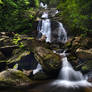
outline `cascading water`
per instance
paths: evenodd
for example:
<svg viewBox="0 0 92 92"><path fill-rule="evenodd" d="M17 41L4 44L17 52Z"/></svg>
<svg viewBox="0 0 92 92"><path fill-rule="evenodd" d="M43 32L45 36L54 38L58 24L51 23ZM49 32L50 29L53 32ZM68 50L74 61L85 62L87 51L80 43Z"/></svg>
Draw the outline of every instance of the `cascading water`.
<svg viewBox="0 0 92 92"><path fill-rule="evenodd" d="M62 60L62 69L60 71L59 78L63 80L68 80L66 81L70 80L70 81L74 80L75 81L84 80L84 78L81 72L77 71L74 70L69 62L68 63L67 57L64 57Z"/></svg>
<svg viewBox="0 0 92 92"><path fill-rule="evenodd" d="M47 4L43 4L43 2L41 2L40 5L40 7L47 9Z"/></svg>
<svg viewBox="0 0 92 92"><path fill-rule="evenodd" d="M75 71L72 66L68 61L66 55L65 51L64 53L60 53L61 57L62 55L64 56L61 61L62 61L62 67L59 74L58 79L51 83L51 85L57 87L62 87L60 88L65 87L69 88L73 87L71 88L80 87L86 87L90 86L91 88L92 84L87 81L87 77L84 77L80 71ZM52 30L52 26L51 21L52 20L48 19L48 12L44 12L41 17L42 19L39 21L37 29L39 31L38 34L39 32L38 36L41 32L41 35L45 35L46 37L46 42L50 42L50 43L52 42L52 38L53 34L56 36L55 40L62 43L66 43L67 41L67 33L65 29L66 28L64 28L62 23L56 21L58 25L58 29L57 27L56 30ZM38 66L37 69L34 71L38 72L41 68L42 69L40 65L40 69ZM58 12L59 11L56 11L56 15ZM67 92L69 91L65 91L63 92ZM73 92L72 90L71 92ZM34 73L35 75L35 72Z"/></svg>
<svg viewBox="0 0 92 92"><path fill-rule="evenodd" d="M58 32L59 30L58 35L58 41L59 39L62 43L66 43L67 41L67 34L64 28L62 23L58 22L59 24L59 28Z"/></svg>
<svg viewBox="0 0 92 92"><path fill-rule="evenodd" d="M42 16L43 20L42 21L42 25L41 27L38 23L38 28L37 28L39 32L39 35L41 32L41 34L46 36L46 42L51 42L51 23L49 18L48 20L48 13L44 12ZM40 21L39 23L41 23Z"/></svg>
<svg viewBox="0 0 92 92"><path fill-rule="evenodd" d="M42 70L42 68L40 64L38 64L36 69L34 70L33 71L33 75L34 75L41 70Z"/></svg>
<svg viewBox="0 0 92 92"><path fill-rule="evenodd" d="M38 37L40 37L42 33L42 35L45 35L46 36L46 42L52 42L51 38L52 39L53 35L52 34L52 32L55 33L54 35L57 35L57 38L55 39L57 42L66 43L67 42L67 34L66 31L63 26L62 23L59 22L56 22L58 26L58 28L57 28L58 30L56 30L54 29L53 31L51 27L51 20L50 19L48 19L48 13L47 12L44 12L41 17L43 19L39 21L37 29L39 32L38 32ZM57 31L56 33L54 31ZM53 25L54 26L54 25ZM57 34L56 34L57 33Z"/></svg>
<svg viewBox="0 0 92 92"><path fill-rule="evenodd" d="M80 71L75 71L72 66L68 61L66 55L65 57L65 53L61 53L60 55L64 55L64 57L62 59L62 67L59 74L58 78L59 79L55 81L51 84L57 86L71 87L81 87L84 86L82 87L92 86L92 84L88 82L87 81L86 79L88 78L84 77Z"/></svg>

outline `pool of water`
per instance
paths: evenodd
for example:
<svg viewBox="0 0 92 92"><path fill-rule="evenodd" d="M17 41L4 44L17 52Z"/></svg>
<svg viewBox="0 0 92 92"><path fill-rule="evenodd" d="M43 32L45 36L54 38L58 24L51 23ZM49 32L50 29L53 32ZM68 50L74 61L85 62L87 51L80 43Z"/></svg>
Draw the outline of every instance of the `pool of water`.
<svg viewBox="0 0 92 92"><path fill-rule="evenodd" d="M42 81L34 83L28 87L24 88L17 89L15 88L6 88L2 89L4 88L0 89L0 92L92 92L92 87L85 87L81 86L77 87L66 87L62 85L61 86L53 85L51 84L55 81L52 80L48 80L50 81Z"/></svg>

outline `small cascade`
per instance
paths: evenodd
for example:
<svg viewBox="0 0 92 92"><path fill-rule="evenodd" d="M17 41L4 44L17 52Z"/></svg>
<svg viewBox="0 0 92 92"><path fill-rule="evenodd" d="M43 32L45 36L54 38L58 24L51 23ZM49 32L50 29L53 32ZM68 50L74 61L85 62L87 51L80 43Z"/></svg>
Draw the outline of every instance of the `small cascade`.
<svg viewBox="0 0 92 92"><path fill-rule="evenodd" d="M41 7L45 9L47 9L47 4L44 4L42 1L40 4L40 8Z"/></svg>
<svg viewBox="0 0 92 92"><path fill-rule="evenodd" d="M64 28L62 23L58 22L59 24L59 28L58 32L59 30L58 35L58 40L62 42L62 43L66 43L67 41L67 34L65 30L65 28Z"/></svg>
<svg viewBox="0 0 92 92"><path fill-rule="evenodd" d="M68 63L67 57L64 57L62 60L63 64L62 62L62 69L60 71L59 78L63 80L72 81L77 81L84 80L84 77L81 72L77 71L75 71L69 62Z"/></svg>
<svg viewBox="0 0 92 92"><path fill-rule="evenodd" d="M33 71L33 75L34 75L41 70L42 70L42 68L40 64L38 64L36 69L34 70Z"/></svg>
<svg viewBox="0 0 92 92"><path fill-rule="evenodd" d="M62 67L59 74L58 79L52 83L52 85L60 87L60 86L63 87L61 86L68 87L74 87L72 88L79 87L91 87L92 85L92 84L87 81L87 77L84 77L80 71L75 71L72 66L68 61L66 56L65 55L66 55L65 52L64 53L60 53L60 55L64 55L64 56L62 59Z"/></svg>

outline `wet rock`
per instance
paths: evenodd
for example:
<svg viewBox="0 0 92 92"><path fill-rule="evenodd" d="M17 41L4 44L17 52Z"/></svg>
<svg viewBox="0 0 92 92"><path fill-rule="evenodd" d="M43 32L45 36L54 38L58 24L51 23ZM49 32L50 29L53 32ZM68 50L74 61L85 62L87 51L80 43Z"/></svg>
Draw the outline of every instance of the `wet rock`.
<svg viewBox="0 0 92 92"><path fill-rule="evenodd" d="M83 38L79 36L79 37L70 38L66 44L65 43L65 47L67 50L68 48L67 53L69 53L68 60L71 61L76 61L75 65L77 66L77 65L87 61L91 61L92 57L91 59L92 54L91 56L92 51L91 50L91 45L92 43L91 38L87 37L88 38ZM80 64L79 66L81 66Z"/></svg>
<svg viewBox="0 0 92 92"><path fill-rule="evenodd" d="M92 83L92 70L86 74L88 77L88 81Z"/></svg>
<svg viewBox="0 0 92 92"><path fill-rule="evenodd" d="M84 87L84 92L92 92L92 87L86 87L85 89Z"/></svg>
<svg viewBox="0 0 92 92"><path fill-rule="evenodd" d="M79 48L76 50L76 54L80 61L81 61L79 65L76 67L79 68L80 67L83 73L90 72L88 71L92 70L92 49L82 49Z"/></svg>
<svg viewBox="0 0 92 92"><path fill-rule="evenodd" d="M54 53L50 50L42 47L36 47L34 53L35 51L35 56L38 62L41 64L44 71L50 73L50 74L53 73L58 73L56 72L60 69L61 65L61 57L58 55Z"/></svg>
<svg viewBox="0 0 92 92"><path fill-rule="evenodd" d="M0 87L21 87L30 85L31 82L29 78L24 75L21 71L10 69L7 70L0 73Z"/></svg>
<svg viewBox="0 0 92 92"><path fill-rule="evenodd" d="M44 80L52 78L46 74L46 73L41 70L38 72L34 75L33 75L31 79L34 80Z"/></svg>
<svg viewBox="0 0 92 92"><path fill-rule="evenodd" d="M65 47L72 51L77 51L75 50L79 48L86 49L91 49L92 47L92 38L88 37L87 38L83 38L79 36L80 37L77 37L69 38L66 44L65 43Z"/></svg>

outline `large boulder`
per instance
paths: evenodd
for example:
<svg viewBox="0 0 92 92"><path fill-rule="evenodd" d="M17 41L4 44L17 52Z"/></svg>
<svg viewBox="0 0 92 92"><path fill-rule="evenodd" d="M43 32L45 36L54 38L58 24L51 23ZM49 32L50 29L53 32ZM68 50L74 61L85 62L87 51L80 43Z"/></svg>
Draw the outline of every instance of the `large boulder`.
<svg viewBox="0 0 92 92"><path fill-rule="evenodd" d="M0 87L22 87L30 85L31 83L30 79L24 75L21 71L11 69L7 69L9 70L6 70L0 73Z"/></svg>
<svg viewBox="0 0 92 92"><path fill-rule="evenodd" d="M57 73L57 72L61 67L61 57L58 55L54 53L52 53L54 52L50 50L43 47L36 47L34 51L35 57L40 64L41 64L44 71L51 74L53 73Z"/></svg>

